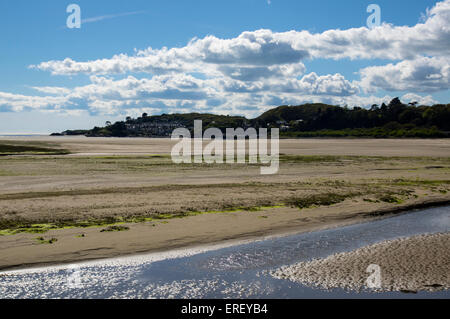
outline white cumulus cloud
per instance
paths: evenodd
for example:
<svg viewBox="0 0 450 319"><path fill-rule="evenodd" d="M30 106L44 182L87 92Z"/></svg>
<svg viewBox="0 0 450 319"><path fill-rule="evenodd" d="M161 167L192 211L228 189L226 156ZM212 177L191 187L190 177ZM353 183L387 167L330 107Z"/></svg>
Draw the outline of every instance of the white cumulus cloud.
<svg viewBox="0 0 450 319"><path fill-rule="evenodd" d="M450 89L450 58L446 57L422 57L412 60L407 60L394 64L390 64L383 66L374 66L365 68L360 71L361 75L361 85L367 92L373 92L377 89L382 89L390 91L401 91L432 92Z"/></svg>

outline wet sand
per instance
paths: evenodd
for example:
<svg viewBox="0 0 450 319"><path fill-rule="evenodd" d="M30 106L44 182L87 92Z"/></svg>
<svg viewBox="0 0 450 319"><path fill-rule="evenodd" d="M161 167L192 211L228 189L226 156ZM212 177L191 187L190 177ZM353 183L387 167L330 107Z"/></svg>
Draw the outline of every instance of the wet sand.
<svg viewBox="0 0 450 319"><path fill-rule="evenodd" d="M402 204L371 203L360 200L349 200L335 205L314 207L301 210L294 207L284 207L268 208L257 211L243 211L216 213L208 213L195 216L148 222L121 224L129 228L125 231L115 232L102 232L106 227L73 228L50 230L43 234L20 233L15 235L0 236L0 270L25 268L46 265L60 264L97 259L131 255L143 253L160 252L183 248L193 248L203 245L226 243L230 244L247 240L260 239L269 236L283 236L289 234L308 232L343 226L391 216L406 212L412 209L430 207L440 204L450 204L449 200L444 197L437 196L426 199L411 199ZM43 244L38 241L38 237L48 240L55 237L57 241L51 244Z"/></svg>
<svg viewBox="0 0 450 319"><path fill-rule="evenodd" d="M266 240L253 240L213 245L208 244L190 249L185 248L162 252L59 265L0 272L0 297L5 298L122 298L143 299L156 298L199 299L203 298L212 299L246 298L250 299L273 298L277 299L324 298L449 298L450 290L428 292L424 291L414 294L406 294L399 292L388 292L374 293L370 291L355 292L339 289L327 290L310 287L287 280L276 279L270 275L270 271L283 266L356 249L384 241L430 233L447 232L450 226L450 206L419 210L385 219L320 231L283 236L272 237Z"/></svg>
<svg viewBox="0 0 450 319"><path fill-rule="evenodd" d="M311 286L315 286L327 289L336 288L342 288L357 291L370 288L379 291L398 291L414 293L420 291L434 291L450 289L450 233L440 233L442 234L423 235L383 242L358 249L354 251L336 254L323 259L319 259L300 263L291 266L283 267L273 272L273 276L280 279L285 279ZM378 282L375 276L378 270L380 275Z"/></svg>
<svg viewBox="0 0 450 319"><path fill-rule="evenodd" d="M450 155L450 139L364 139L352 138L344 139L322 138L312 138L310 139L280 139L280 153L292 155L346 155L369 156L417 156L446 157ZM22 137L12 136L10 137L0 137L4 141L34 142L53 143L71 151L78 156L101 155L131 155L154 154L170 154L172 147L176 143L167 138L109 138L76 136L54 137L46 136Z"/></svg>
<svg viewBox="0 0 450 319"><path fill-rule="evenodd" d="M41 234L23 232L13 235L0 236L0 269L69 262L165 250L219 242L258 238L285 233L304 232L355 223L418 207L450 203L450 140L387 140L351 139L281 140L281 153L291 155L282 157L278 174L261 176L258 165L174 165L168 156L148 156L148 154L167 154L171 147L170 139L54 137L28 137L24 138L1 138L11 141L51 143L72 150L73 154L66 156L0 156L0 222L15 224L67 223L83 221L141 217L157 217L149 222L124 222L129 230L117 232L101 232L104 227L53 229ZM177 216L185 212L207 212L199 215L182 218L158 218L162 214L173 214ZM58 239L51 244L43 244L37 237ZM309 207L300 209L296 206L309 202ZM100 153L108 156L95 156Z"/></svg>

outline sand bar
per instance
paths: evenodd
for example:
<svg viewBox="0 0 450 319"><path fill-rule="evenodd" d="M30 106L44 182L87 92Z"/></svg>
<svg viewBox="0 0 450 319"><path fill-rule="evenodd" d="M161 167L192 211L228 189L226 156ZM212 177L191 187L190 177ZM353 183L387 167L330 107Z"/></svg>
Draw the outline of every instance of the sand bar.
<svg viewBox="0 0 450 319"><path fill-rule="evenodd" d="M302 262L291 266L283 267L273 272L274 278L287 279L307 285L328 289L337 287L352 290L373 289L377 291L401 291L406 292L433 291L450 289L450 233L440 233L442 234L423 235L383 242L358 249L354 251L336 254L323 259L314 260L307 262ZM379 281L373 277L375 271L379 273Z"/></svg>

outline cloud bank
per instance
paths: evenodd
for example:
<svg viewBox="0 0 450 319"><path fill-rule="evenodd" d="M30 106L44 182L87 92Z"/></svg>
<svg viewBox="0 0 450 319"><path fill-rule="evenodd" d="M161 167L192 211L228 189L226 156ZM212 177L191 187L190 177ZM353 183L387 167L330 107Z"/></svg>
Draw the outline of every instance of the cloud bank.
<svg viewBox="0 0 450 319"><path fill-rule="evenodd" d="M26 109L41 109L62 112L85 110L94 114L138 114L145 109L147 113L196 111L254 116L271 107L282 104L297 104L309 102L324 102L333 104L360 105L364 106L387 101L393 97L388 94L380 97L378 92L404 92L404 98L431 103L435 102L429 94L449 89L450 31L450 0L444 0L430 9L422 22L410 27L387 24L371 29L365 27L342 30L329 30L322 33L311 33L307 31L274 32L266 29L244 32L235 38L223 39L210 35L200 39L195 38L182 47L156 49L152 48L136 51L134 55L120 54L107 58L88 61L77 61L71 58L42 62L29 68L61 76L88 75L91 83L85 86L71 88L55 87L33 87L47 97L17 95L0 92L0 110L19 111ZM367 67L359 70L359 80L349 80L339 73L319 75L307 69L306 64L314 59L349 60L390 60L390 64Z"/></svg>

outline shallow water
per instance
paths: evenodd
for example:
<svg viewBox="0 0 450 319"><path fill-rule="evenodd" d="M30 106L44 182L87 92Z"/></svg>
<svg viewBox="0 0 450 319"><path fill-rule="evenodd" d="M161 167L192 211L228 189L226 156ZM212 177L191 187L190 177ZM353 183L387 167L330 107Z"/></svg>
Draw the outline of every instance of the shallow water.
<svg viewBox="0 0 450 319"><path fill-rule="evenodd" d="M406 294L398 292L386 293L376 293L368 291L359 293L335 289L330 291L307 287L293 282L273 278L268 272L283 265L287 265L344 251L349 251L378 242L396 238L428 233L446 232L450 231L450 207L440 207L417 211L381 220L334 229L275 238L212 250L207 249L179 251L166 254L154 254L105 260L75 265L17 271L0 274L0 298L7 298L337 298L450 298L450 291L428 293Z"/></svg>

